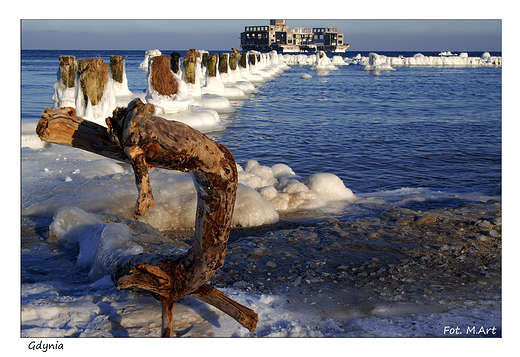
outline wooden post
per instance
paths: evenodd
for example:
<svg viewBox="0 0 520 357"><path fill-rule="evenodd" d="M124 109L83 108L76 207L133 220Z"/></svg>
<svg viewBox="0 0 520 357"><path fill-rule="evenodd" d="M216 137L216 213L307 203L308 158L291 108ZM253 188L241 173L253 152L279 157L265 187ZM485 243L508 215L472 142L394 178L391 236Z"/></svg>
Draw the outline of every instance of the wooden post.
<svg viewBox="0 0 520 357"><path fill-rule="evenodd" d="M209 56L207 68L208 68L208 76L211 77L216 77L217 75L217 68L218 58L219 58L218 54L214 54L210 56Z"/></svg>
<svg viewBox="0 0 520 357"><path fill-rule="evenodd" d="M228 73L228 54L220 54L219 57L219 72L222 73Z"/></svg>
<svg viewBox="0 0 520 357"><path fill-rule="evenodd" d="M252 54L249 56L251 65L255 65L256 63L256 58L255 54Z"/></svg>
<svg viewBox="0 0 520 357"><path fill-rule="evenodd" d="M208 62L211 55L210 54L205 52L204 54L203 52L202 59L202 63L203 67L208 67Z"/></svg>
<svg viewBox="0 0 520 357"><path fill-rule="evenodd" d="M108 65L100 58L92 58L85 60L78 60L78 71L80 71L79 79L84 98L86 103L90 99L91 104L94 106L99 103L108 82Z"/></svg>
<svg viewBox="0 0 520 357"><path fill-rule="evenodd" d="M122 83L123 81L124 65L124 57L122 56L110 56L110 69L112 77L112 79L118 82L118 83Z"/></svg>
<svg viewBox="0 0 520 357"><path fill-rule="evenodd" d="M76 75L77 67L74 56L60 56L59 59L60 75L62 83L68 88L72 88L75 87L75 79Z"/></svg>
<svg viewBox="0 0 520 357"><path fill-rule="evenodd" d="M154 89L160 94L166 96L171 96L177 93L178 89L178 84L174 77L172 72L170 68L170 57L163 55L155 56L150 59L151 75L151 84Z"/></svg>
<svg viewBox="0 0 520 357"><path fill-rule="evenodd" d="M232 70L236 70L237 68L237 59L240 54L235 52L234 52L229 55L229 61L230 69Z"/></svg>
<svg viewBox="0 0 520 357"><path fill-rule="evenodd" d="M156 263L157 257L153 260L155 265L137 263L133 259L121 264L135 264L131 270L125 265L116 269L119 274L128 274L118 278L118 289L135 287L148 291L163 304L163 336L173 336L173 309L177 300L187 295L191 295L222 310L251 331L255 330L258 317L254 311L237 303L218 290L205 284L224 263L238 183L238 174L233 156L226 147L213 141L200 132L182 123L153 116L154 108L153 104L145 104L139 99L135 99L125 108L117 108L111 117L106 119L107 128L76 116L74 109L45 109L36 130L40 138L45 141L79 148L114 159L130 163L133 168L139 193L135 213L142 216L154 203L148 175L148 167L159 167L179 171L192 172L197 190L197 207L195 235L192 246L187 252L175 259L165 256Z"/></svg>
<svg viewBox="0 0 520 357"><path fill-rule="evenodd" d="M244 54L240 54L240 66L243 68L247 68L247 66L248 54L246 53L242 53Z"/></svg>
<svg viewBox="0 0 520 357"><path fill-rule="evenodd" d="M178 74L180 70L180 62L181 54L177 52L173 52L170 56L171 58L170 62L171 66L171 69L173 73Z"/></svg>
<svg viewBox="0 0 520 357"><path fill-rule="evenodd" d="M185 56L183 60L183 62L184 74L188 83L195 84L195 75L196 61L196 57L192 56Z"/></svg>

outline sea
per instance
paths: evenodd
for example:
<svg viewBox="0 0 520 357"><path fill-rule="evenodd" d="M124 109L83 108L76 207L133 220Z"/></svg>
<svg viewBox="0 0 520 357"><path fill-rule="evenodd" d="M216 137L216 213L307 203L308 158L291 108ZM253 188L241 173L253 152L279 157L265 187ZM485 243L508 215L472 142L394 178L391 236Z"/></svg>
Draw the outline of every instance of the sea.
<svg viewBox="0 0 520 357"><path fill-rule="evenodd" d="M250 94L248 100L230 101L237 111L221 114L218 129L204 131L208 137L228 147L241 167L245 167L253 160L266 167L282 164L287 165L299 181L318 173L334 174L358 199L384 203L372 217L387 212L393 204L419 212L435 208L456 208L467 202L501 202L502 187L502 67L397 67L392 71L364 71L362 65L350 64L326 73L313 72L309 65L293 65L277 78L257 85L258 93ZM77 266L78 253L49 240L49 226L59 221L54 215L62 208L77 206L82 211L65 211L63 219L72 226L73 216L86 222L113 220L123 222L147 234L155 228L133 226L128 222L133 217L113 207L119 197L130 197L120 205L128 205L129 212L135 199L133 177L128 167L120 167L109 161L95 160L71 149L44 147L21 147L22 267L22 320L21 335L25 337L108 336L152 337L160 334L160 307L149 295L118 291L109 278L90 279L84 266ZM21 50L21 131L36 125L46 107L53 108L53 86L57 80L59 56L71 55L80 58L102 57L108 64L111 55L124 56L129 89L135 94L146 91L146 72L138 68L147 50ZM347 329L325 315L295 322L276 302L287 299L270 296L268 291L245 290L231 282L223 291L251 303L270 325L259 328L258 336L390 336L388 317L367 317L367 334ZM314 214L311 206L300 209L306 214L279 212L283 226L258 225L259 235L271 234L275 248L277 239L287 239L290 229L316 235L311 225L320 224L333 217L345 223L360 215L355 202L341 205L336 202ZM200 304L186 303L179 314L199 328L185 326L184 336L250 336L214 312L208 314ZM403 327L396 336L428 336L432 323L440 324L433 315L420 315L425 328L412 332L404 327L411 321L399 315L392 328ZM167 179L155 172L159 193L171 197L176 195L166 189ZM388 52L380 51L379 55L413 57L417 52ZM348 51L337 55L344 57L369 56L369 52ZM494 311L481 319L501 323L500 313ZM249 234L254 235L255 225L234 241L243 244ZM465 311L452 315L452 321L466 323ZM164 55L179 51L183 56L186 51L160 49ZM480 57L484 51L468 53L469 57ZM440 52L420 52L426 56L438 56ZM159 321L157 325L147 322L151 315ZM180 178L175 184L183 188L184 182ZM57 168L58 161L71 163ZM491 56L501 56L501 52L490 52ZM442 327L438 327L437 336L442 336ZM227 53L231 51L208 51L212 53ZM320 326L311 328L309 321ZM118 195L110 197L110 189ZM112 205L109 213L103 208Z"/></svg>
<svg viewBox="0 0 520 357"><path fill-rule="evenodd" d="M239 164L243 164L252 159L267 167L279 163L286 163L298 174L304 176L319 172L329 172L338 175L354 193L364 193L399 189L405 187L426 187L436 190L480 190L489 194L501 186L502 117L502 69L494 67L448 68L401 67L394 71L369 72L361 70L362 66L350 65L306 81L298 79L304 73L312 73L307 66L294 66L277 79L261 85L260 92L241 105L234 114L225 116L226 130L210 134L211 138L229 147ZM146 72L138 69L146 51L91 51L21 50L21 121L38 120L45 107L53 107L53 85L56 81L59 55L71 55L79 58L102 57L107 63L111 54L125 56L129 89L137 94L146 90ZM378 52L389 57L413 57L417 52ZM342 56L352 58L359 52L347 52ZM438 56L438 52L420 52L426 56ZM483 53L474 52L467 55L479 58ZM165 55L174 51L162 50ZM496 57L502 53L490 53Z"/></svg>

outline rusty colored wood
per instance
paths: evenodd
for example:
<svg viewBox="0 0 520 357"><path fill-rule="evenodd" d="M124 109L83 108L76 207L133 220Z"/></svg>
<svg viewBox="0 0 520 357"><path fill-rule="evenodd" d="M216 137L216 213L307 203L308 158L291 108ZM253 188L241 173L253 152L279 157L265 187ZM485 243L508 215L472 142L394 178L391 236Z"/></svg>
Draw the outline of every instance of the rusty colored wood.
<svg viewBox="0 0 520 357"><path fill-rule="evenodd" d="M140 263L118 280L118 289L134 287L148 291L166 307L166 311L173 310L176 300L191 294L221 309L252 331L256 322L255 314L211 287L201 288L224 263L234 207L238 182L237 170L233 156L226 147L208 138L202 133L182 123L153 116L154 106L135 99L125 108L117 108L106 121L108 129L78 117L73 108L55 109L46 108L37 127L37 132L41 139L48 142L80 148L117 160L132 163L139 193L135 213L142 216L153 204L152 191L148 175L148 167L157 167L193 173L197 194L197 206L195 235L192 246L187 252L175 259L168 258L154 259L154 264ZM173 320L166 313L163 317L164 328L163 334L173 336ZM129 271L122 268L119 272Z"/></svg>
<svg viewBox="0 0 520 357"><path fill-rule="evenodd" d="M171 57L164 55L159 56L155 56L150 59L151 81L151 86L160 94L166 96L172 96L178 92L178 82L174 77L170 65Z"/></svg>
<svg viewBox="0 0 520 357"><path fill-rule="evenodd" d="M73 108L67 107L68 108L56 109L45 108L36 129L38 135L42 141L71 147L75 147L113 159L124 162L131 162L124 151L115 143L111 140L105 127L76 116L76 112Z"/></svg>

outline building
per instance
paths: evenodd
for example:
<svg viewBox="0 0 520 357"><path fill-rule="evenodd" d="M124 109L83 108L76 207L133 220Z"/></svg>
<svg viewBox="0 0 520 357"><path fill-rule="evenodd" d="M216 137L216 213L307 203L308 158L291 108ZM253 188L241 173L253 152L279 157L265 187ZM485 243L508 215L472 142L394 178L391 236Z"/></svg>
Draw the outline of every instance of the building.
<svg viewBox="0 0 520 357"><path fill-rule="evenodd" d="M336 27L314 28L288 28L286 24L286 20L270 20L270 26L249 26L245 27L245 31L241 33L241 47L243 51L255 50L263 52L274 50L281 52L314 52L318 51L335 52L344 52L350 45L344 43L344 37L343 33L339 33Z"/></svg>

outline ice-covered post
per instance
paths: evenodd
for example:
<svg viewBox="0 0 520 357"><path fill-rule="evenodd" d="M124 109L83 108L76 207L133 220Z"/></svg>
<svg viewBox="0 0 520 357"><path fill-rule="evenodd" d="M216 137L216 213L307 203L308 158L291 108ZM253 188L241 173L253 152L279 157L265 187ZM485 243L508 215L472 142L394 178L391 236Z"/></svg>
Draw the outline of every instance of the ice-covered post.
<svg viewBox="0 0 520 357"><path fill-rule="evenodd" d="M231 53L229 57L229 61L230 69L234 71L235 70L237 69L237 59L238 59L240 55L235 49L235 52Z"/></svg>
<svg viewBox="0 0 520 357"><path fill-rule="evenodd" d="M226 73L228 72L227 67L228 69L228 54L220 54L219 57L219 72L222 73Z"/></svg>
<svg viewBox="0 0 520 357"><path fill-rule="evenodd" d="M151 87L161 95L167 96L171 96L177 93L178 89L178 84L171 72L170 65L170 57L164 55L156 56L150 59L151 75Z"/></svg>
<svg viewBox="0 0 520 357"><path fill-rule="evenodd" d="M75 85L75 81L77 66L75 62L75 56L59 56L60 60L59 63L61 80L64 85L68 88L73 88Z"/></svg>
<svg viewBox="0 0 520 357"><path fill-rule="evenodd" d="M123 83L124 63L124 57L122 56L117 56L113 55L115 56L110 56L110 68L112 76L112 79L118 82L119 83Z"/></svg>
<svg viewBox="0 0 520 357"><path fill-rule="evenodd" d="M90 99L92 106L97 105L101 99L108 82L108 65L100 58L92 58L90 59L82 59L78 60L78 71L80 72L79 79L81 88L86 102Z"/></svg>
<svg viewBox="0 0 520 357"><path fill-rule="evenodd" d="M253 67L256 63L256 58L255 54L253 54L249 56L251 65L253 65Z"/></svg>
<svg viewBox="0 0 520 357"><path fill-rule="evenodd" d="M180 70L180 62L181 54L177 52L173 52L170 56L171 58L170 63L172 72L176 74L178 74Z"/></svg>
<svg viewBox="0 0 520 357"><path fill-rule="evenodd" d="M209 56L207 65L208 71L208 76L211 77L216 77L217 75L217 68L218 58L219 58L217 54L214 54Z"/></svg>
<svg viewBox="0 0 520 357"><path fill-rule="evenodd" d="M196 70L197 54L195 50L191 49L188 51L187 56L184 57L183 62L183 66L186 79L187 83L195 84Z"/></svg>
<svg viewBox="0 0 520 357"><path fill-rule="evenodd" d="M246 53L240 55L240 66L243 68L247 68L248 54Z"/></svg>

